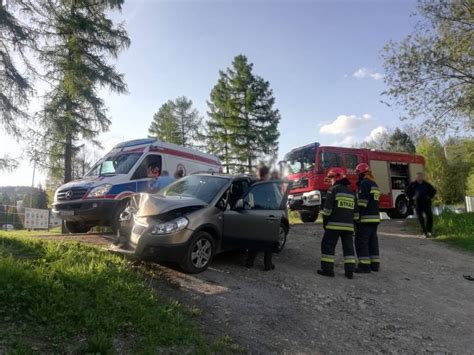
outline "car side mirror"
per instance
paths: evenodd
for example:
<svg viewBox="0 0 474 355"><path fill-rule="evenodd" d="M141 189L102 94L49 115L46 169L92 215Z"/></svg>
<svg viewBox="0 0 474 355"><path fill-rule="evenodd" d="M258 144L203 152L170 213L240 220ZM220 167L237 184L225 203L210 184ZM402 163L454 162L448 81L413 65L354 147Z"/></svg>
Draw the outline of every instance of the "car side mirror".
<svg viewBox="0 0 474 355"><path fill-rule="evenodd" d="M243 199L240 199L235 203L234 210L243 210L244 208L244 203Z"/></svg>

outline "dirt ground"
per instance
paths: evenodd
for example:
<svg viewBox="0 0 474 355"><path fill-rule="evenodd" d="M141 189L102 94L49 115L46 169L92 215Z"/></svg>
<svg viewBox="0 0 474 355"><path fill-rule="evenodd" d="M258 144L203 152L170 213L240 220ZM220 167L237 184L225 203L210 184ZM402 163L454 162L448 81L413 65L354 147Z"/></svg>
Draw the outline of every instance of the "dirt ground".
<svg viewBox="0 0 474 355"><path fill-rule="evenodd" d="M474 283L463 279L463 273L474 274L474 259L472 255L451 249L441 243L421 238L408 232L404 221L384 221L380 227L382 268L380 272L366 275L356 275L352 281L344 278L341 245L337 245L336 278L327 278L317 275L322 229L320 225L313 224L297 225L292 228L284 251L275 258L276 270L269 272L261 271L262 259L258 259L255 268L249 270L242 266L243 255L239 253L224 254L216 257L210 269L202 274L191 276L163 267L159 267L168 281L156 279L153 285L163 297L175 298L188 305L200 309L199 321L207 334L218 337L228 335L251 353L316 353L327 354L354 353L358 354L369 353L411 354L416 353L453 354L474 354Z"/></svg>
<svg viewBox="0 0 474 355"><path fill-rule="evenodd" d="M195 312L204 332L212 337L229 336L250 353L365 354L370 353L409 354L474 354L474 283L463 279L462 274L474 274L474 255L452 249L443 244L414 235L406 226L406 221L383 221L379 228L382 264L380 272L363 275L356 274L353 280L346 279L343 274L342 250L339 242L336 257L336 278L328 278L317 275L322 227L316 224L300 224L292 227L285 250L274 258L276 269L270 272L262 271L263 261L260 255L254 269L242 267L244 257L243 253L226 253L217 256L207 271L197 275L186 275L175 269L154 264L148 265L162 276L149 281L162 297L178 300L187 306L200 310ZM86 235L77 237L53 237L59 239L73 238L79 241L108 246L111 236Z"/></svg>

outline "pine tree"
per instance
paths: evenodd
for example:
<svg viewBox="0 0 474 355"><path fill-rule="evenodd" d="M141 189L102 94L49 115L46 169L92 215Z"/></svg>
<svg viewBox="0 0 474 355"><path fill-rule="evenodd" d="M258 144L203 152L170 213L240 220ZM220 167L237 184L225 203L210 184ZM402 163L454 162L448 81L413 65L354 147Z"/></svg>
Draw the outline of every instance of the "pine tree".
<svg viewBox="0 0 474 355"><path fill-rule="evenodd" d="M32 91L31 76L34 71L25 53L27 48L31 48L35 42L35 37L31 28L25 21L20 21L19 17L23 15L27 18L31 13L32 8L28 0L0 0L0 110L0 123L7 132L17 136L20 135L19 121L29 117L26 111ZM28 69L26 72L19 67Z"/></svg>
<svg viewBox="0 0 474 355"><path fill-rule="evenodd" d="M411 139L410 136L399 128L397 128L389 135L387 150L393 152L399 152L414 153L416 152L416 148Z"/></svg>
<svg viewBox="0 0 474 355"><path fill-rule="evenodd" d="M149 137L161 140L168 143L181 144L182 142L182 137L179 131L179 125L174 113L174 102L171 100L169 100L160 107L157 113L154 114L152 122L149 129Z"/></svg>
<svg viewBox="0 0 474 355"><path fill-rule="evenodd" d="M44 33L49 33L44 38L44 44L40 58L47 70L46 75L53 86L46 96L46 102L42 118L42 124L49 136L48 143L52 151L61 151L63 155L64 175L64 182L71 181L73 157L77 149L76 143L81 139L92 140L100 133L108 129L110 122L104 102L98 95L98 89L104 87L119 93L127 92L123 77L107 61L108 57L116 58L121 50L129 46L130 41L122 24L116 26L107 16L110 10L121 10L123 0L96 1L92 0L44 0L43 5L38 11L37 23Z"/></svg>
<svg viewBox="0 0 474 355"><path fill-rule="evenodd" d="M263 159L269 156L274 159L277 155L279 134L278 125L280 118L279 111L273 108L275 100L268 82L252 73L253 64L249 63L245 56L241 55L235 57L231 67L224 72L220 70L218 82L213 89L208 104L210 109L209 114L210 118L207 124L207 140L210 151L218 155L224 163L227 171L252 171L258 159Z"/></svg>
<svg viewBox="0 0 474 355"><path fill-rule="evenodd" d="M197 147L197 142L201 137L200 127L202 120L197 110L193 106L193 102L184 96L174 100L170 100L163 104L155 115L149 129L149 137L159 139L165 142L177 144L187 147Z"/></svg>
<svg viewBox="0 0 474 355"><path fill-rule="evenodd" d="M178 124L178 128L180 137L180 144L186 147L195 147L199 136L199 131L201 124L202 120L197 109L193 108L193 104L192 100L188 99L184 96L177 98L174 102L174 114L176 118Z"/></svg>

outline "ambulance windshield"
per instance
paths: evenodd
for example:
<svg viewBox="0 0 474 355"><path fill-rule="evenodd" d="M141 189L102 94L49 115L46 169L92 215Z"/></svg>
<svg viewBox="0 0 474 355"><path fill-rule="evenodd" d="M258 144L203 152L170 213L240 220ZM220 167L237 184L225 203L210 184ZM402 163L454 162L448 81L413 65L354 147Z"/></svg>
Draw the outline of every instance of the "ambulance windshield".
<svg viewBox="0 0 474 355"><path fill-rule="evenodd" d="M93 168L85 175L88 176L112 175L123 174L127 174L137 161L141 157L142 153L123 153L115 155L106 156L93 166Z"/></svg>

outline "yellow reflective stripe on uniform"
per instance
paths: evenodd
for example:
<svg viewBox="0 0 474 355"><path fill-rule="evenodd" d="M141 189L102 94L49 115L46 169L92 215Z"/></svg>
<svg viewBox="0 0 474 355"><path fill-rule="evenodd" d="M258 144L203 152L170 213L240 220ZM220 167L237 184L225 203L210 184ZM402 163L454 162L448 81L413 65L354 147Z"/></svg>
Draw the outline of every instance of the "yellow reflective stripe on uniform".
<svg viewBox="0 0 474 355"><path fill-rule="evenodd" d="M354 216L354 220L359 220L360 217L358 213L355 213Z"/></svg>
<svg viewBox="0 0 474 355"><path fill-rule="evenodd" d="M380 222L380 219L365 219L363 216L360 220L360 222L363 222L361 223L366 222L371 223Z"/></svg>
<svg viewBox="0 0 474 355"><path fill-rule="evenodd" d="M336 199L337 201L342 200L352 202L354 201L354 197L351 198L343 196L341 197L336 196Z"/></svg>
<svg viewBox="0 0 474 355"><path fill-rule="evenodd" d="M334 263L334 259L329 258L321 257L321 261L323 262Z"/></svg>
<svg viewBox="0 0 474 355"><path fill-rule="evenodd" d="M331 225L328 225L327 224L326 229L332 230L349 231L353 232L354 231L354 227L347 227Z"/></svg>
<svg viewBox="0 0 474 355"><path fill-rule="evenodd" d="M330 215L332 212L332 210L327 209L323 209L321 213L321 214L326 215Z"/></svg>
<svg viewBox="0 0 474 355"><path fill-rule="evenodd" d="M366 265L367 265L371 264L371 260L359 259L359 263Z"/></svg>
<svg viewBox="0 0 474 355"><path fill-rule="evenodd" d="M358 205L363 207L367 207L368 203L366 200L358 200Z"/></svg>
<svg viewBox="0 0 474 355"><path fill-rule="evenodd" d="M352 200L354 199L354 195L340 192L338 193L336 193L336 199L347 198Z"/></svg>
<svg viewBox="0 0 474 355"><path fill-rule="evenodd" d="M373 259L372 258L371 263L380 263L380 259Z"/></svg>
<svg viewBox="0 0 474 355"><path fill-rule="evenodd" d="M355 259L347 259L343 261L345 262L343 263L348 264L354 264L356 263Z"/></svg>

